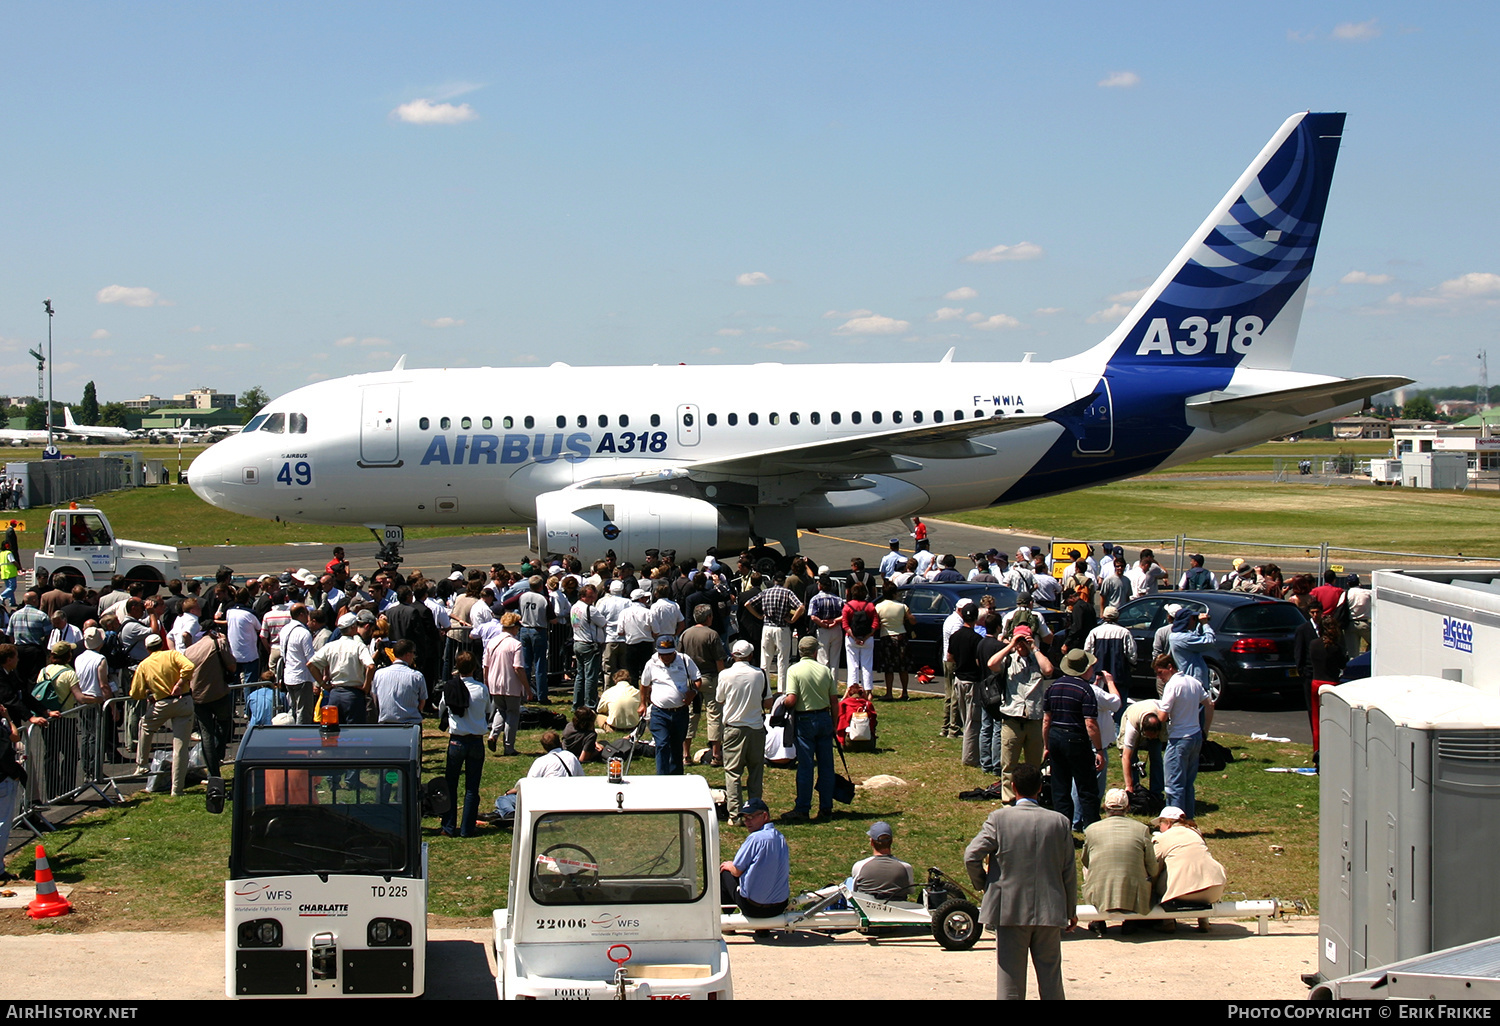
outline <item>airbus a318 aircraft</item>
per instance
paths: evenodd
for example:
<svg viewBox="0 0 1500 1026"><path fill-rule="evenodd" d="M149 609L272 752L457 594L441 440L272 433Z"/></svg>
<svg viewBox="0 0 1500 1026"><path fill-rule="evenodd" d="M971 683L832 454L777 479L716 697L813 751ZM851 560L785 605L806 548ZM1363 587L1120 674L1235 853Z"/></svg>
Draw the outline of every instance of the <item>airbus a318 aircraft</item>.
<svg viewBox="0 0 1500 1026"><path fill-rule="evenodd" d="M67 436L84 442L97 441L104 443L122 443L131 441L135 436L133 432L124 428L99 425L80 425L75 422L70 407L63 406L64 425L56 430Z"/></svg>
<svg viewBox="0 0 1500 1026"><path fill-rule="evenodd" d="M790 398L782 365L407 369L404 357L389 371L329 380L294 390L268 404L243 430L200 455L189 468L190 487L207 502L240 513L295 522L362 524L397 539L402 525L534 523L533 549L588 560L610 551L638 562L649 547L693 554L739 551L753 538L772 539L794 552L798 527L826 528L999 504L1078 489L1238 449L1356 412L1367 397L1410 381L1396 376L1341 378L1293 372L1290 367L1345 117L1343 113L1302 113L1288 119L1116 329L1090 350L1055 362L959 363L912 365L798 365L795 378L823 385ZM890 382L922 382L904 393Z"/></svg>

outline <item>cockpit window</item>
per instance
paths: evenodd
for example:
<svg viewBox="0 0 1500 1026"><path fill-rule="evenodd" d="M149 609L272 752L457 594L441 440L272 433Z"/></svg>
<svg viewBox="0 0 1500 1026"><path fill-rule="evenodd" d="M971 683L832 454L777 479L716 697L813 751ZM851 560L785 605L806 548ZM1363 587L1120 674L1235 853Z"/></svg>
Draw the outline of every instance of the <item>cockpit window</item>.
<svg viewBox="0 0 1500 1026"><path fill-rule="evenodd" d="M268 415L262 414L258 414L250 420L242 430L244 432L253 432L259 429L261 425L266 421Z"/></svg>
<svg viewBox="0 0 1500 1026"><path fill-rule="evenodd" d="M288 425L289 433L302 434L307 432L307 420L306 415L298 413L289 414Z"/></svg>
<svg viewBox="0 0 1500 1026"><path fill-rule="evenodd" d="M285 433L285 414L279 412L269 415L260 430L272 433Z"/></svg>

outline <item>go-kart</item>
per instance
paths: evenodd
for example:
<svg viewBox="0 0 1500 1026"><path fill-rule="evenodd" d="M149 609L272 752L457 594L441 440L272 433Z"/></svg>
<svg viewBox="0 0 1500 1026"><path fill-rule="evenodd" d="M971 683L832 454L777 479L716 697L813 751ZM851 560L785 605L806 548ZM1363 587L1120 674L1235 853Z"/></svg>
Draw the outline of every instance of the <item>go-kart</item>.
<svg viewBox="0 0 1500 1026"><path fill-rule="evenodd" d="M871 934L930 931L935 940L946 950L969 950L983 934L977 908L964 890L936 867L929 867L927 884L914 886L915 900L887 900L856 892L848 880L803 896L778 917L748 918L731 905L724 910L722 921L723 932L796 931L835 933L854 931Z"/></svg>

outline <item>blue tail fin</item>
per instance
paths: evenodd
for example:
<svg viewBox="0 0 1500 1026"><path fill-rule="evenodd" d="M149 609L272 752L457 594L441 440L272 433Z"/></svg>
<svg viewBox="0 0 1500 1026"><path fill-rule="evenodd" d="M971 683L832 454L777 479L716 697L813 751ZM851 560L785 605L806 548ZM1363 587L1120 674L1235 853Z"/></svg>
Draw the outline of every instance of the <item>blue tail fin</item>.
<svg viewBox="0 0 1500 1026"><path fill-rule="evenodd" d="M1289 118L1112 335L1077 360L1116 369L1256 368L1289 369L1345 119L1344 113L1302 113Z"/></svg>

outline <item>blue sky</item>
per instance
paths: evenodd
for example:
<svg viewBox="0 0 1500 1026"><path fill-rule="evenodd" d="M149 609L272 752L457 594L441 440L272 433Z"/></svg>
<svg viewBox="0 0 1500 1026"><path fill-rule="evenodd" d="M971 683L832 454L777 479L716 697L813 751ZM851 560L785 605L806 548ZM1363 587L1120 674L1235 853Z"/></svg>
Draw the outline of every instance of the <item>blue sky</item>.
<svg viewBox="0 0 1500 1026"><path fill-rule="evenodd" d="M1500 265L1490 239L1500 221L1500 127L1494 114L1500 10L1487 5L1210 4L199 4L7 3L0 9L1 110L0 367L13 395L35 391L35 368L25 351L47 337L42 298L55 301L56 395L71 400L92 377L105 401L207 385L237 392L255 383L275 394L316 379L387 367L403 352L412 366L677 363L936 361L952 345L961 361L1067 356L1097 342L1176 251L1285 117L1303 108L1350 112L1295 368L1327 374L1403 373L1425 384L1473 383L1481 347L1500 357Z"/></svg>

